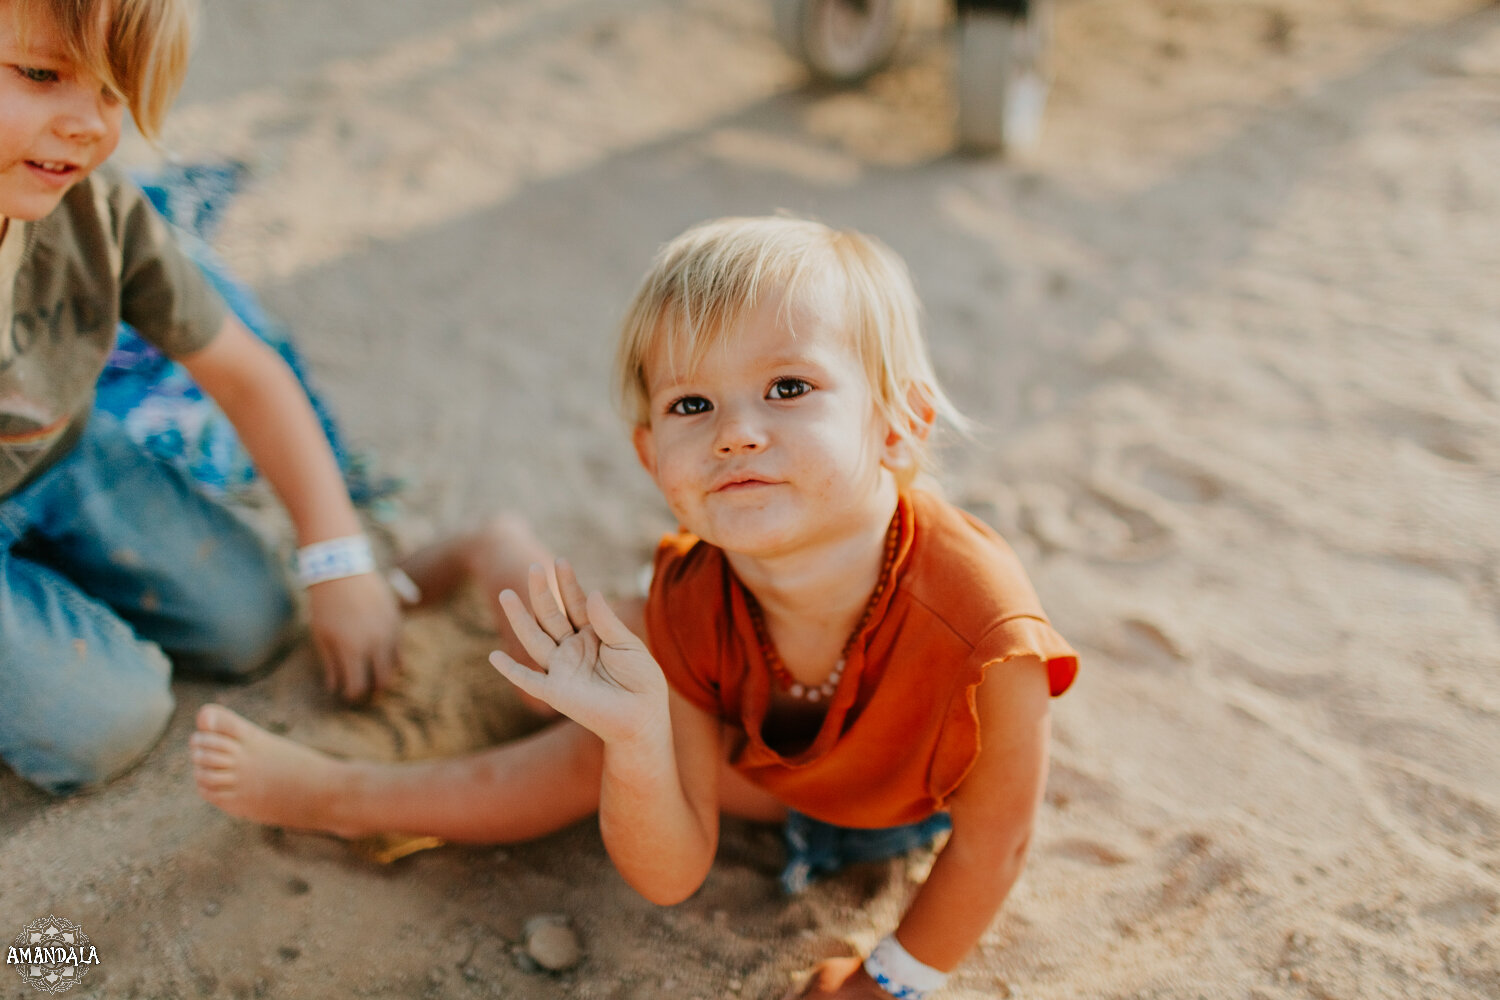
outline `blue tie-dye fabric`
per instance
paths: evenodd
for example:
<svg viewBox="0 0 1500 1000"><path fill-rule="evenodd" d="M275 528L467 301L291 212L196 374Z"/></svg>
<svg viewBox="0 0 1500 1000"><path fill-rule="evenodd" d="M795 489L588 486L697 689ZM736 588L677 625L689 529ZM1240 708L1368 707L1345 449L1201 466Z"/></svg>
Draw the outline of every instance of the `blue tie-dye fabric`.
<svg viewBox="0 0 1500 1000"><path fill-rule="evenodd" d="M212 492L227 496L255 481L255 469L229 421L183 369L137 335L127 324L121 324L115 347L98 382L96 406L120 418L131 437L153 453L180 466ZM396 481L372 476L366 458L348 450L333 414L310 383L306 367L287 329L267 315L252 292L229 274L226 266L208 245L226 209L243 182L246 171L240 164L202 164L170 167L134 178L160 213L173 225L180 244L239 319L286 361L307 392L356 502L365 504L396 491Z"/></svg>

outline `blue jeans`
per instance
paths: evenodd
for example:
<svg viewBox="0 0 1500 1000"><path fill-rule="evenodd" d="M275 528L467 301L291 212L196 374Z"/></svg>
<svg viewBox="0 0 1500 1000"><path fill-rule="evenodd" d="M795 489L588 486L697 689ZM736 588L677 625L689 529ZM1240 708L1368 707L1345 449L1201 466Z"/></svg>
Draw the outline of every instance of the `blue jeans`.
<svg viewBox="0 0 1500 1000"><path fill-rule="evenodd" d="M223 506L200 493L188 476L139 449L113 417L96 411L73 450L34 481L0 503L0 756L26 780L59 795L112 778L146 753L163 733L174 705L170 688L171 658L179 667L221 679L244 678L272 659L294 635L294 606L281 565L251 529Z"/></svg>
<svg viewBox="0 0 1500 1000"><path fill-rule="evenodd" d="M848 865L888 859L920 847L928 847L940 836L953 828L947 812L938 812L921 821L896 827L865 829L838 827L790 809L783 832L789 857L779 879L784 892L791 896L804 891L816 880L839 871Z"/></svg>

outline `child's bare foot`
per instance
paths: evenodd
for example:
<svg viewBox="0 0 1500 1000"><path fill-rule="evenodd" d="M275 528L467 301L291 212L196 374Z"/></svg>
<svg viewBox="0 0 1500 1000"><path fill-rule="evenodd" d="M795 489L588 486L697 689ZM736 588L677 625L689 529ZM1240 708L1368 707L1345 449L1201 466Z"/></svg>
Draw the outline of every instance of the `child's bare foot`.
<svg viewBox="0 0 1500 1000"><path fill-rule="evenodd" d="M195 781L200 795L208 802L234 816L269 825L319 831L352 838L371 831L353 828L339 813L339 792L349 787L349 764L264 730L219 704L208 704L197 715L197 731L190 739Z"/></svg>

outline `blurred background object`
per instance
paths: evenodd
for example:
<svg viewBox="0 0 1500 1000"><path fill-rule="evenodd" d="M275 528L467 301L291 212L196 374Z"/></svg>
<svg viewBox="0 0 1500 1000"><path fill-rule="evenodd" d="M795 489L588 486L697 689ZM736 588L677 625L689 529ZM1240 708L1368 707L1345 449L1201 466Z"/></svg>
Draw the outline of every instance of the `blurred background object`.
<svg viewBox="0 0 1500 1000"><path fill-rule="evenodd" d="M1051 37L1052 0L957 0L955 80L958 143L964 150L981 153L1025 150L1038 142L1049 82L1047 61ZM820 80L839 85L856 84L887 65L900 42L910 19L915 0L773 0L776 31L779 41Z"/></svg>

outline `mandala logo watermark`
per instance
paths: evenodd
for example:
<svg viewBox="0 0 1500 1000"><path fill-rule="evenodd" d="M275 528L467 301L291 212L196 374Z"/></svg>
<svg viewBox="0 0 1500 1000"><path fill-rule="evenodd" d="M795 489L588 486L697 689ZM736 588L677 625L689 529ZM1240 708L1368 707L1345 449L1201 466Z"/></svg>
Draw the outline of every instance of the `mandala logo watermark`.
<svg viewBox="0 0 1500 1000"><path fill-rule="evenodd" d="M99 964L97 951L79 925L68 920L49 915L25 926L8 950L5 964L17 968L23 980L39 991L47 993L63 993L75 986L83 979L91 967Z"/></svg>

